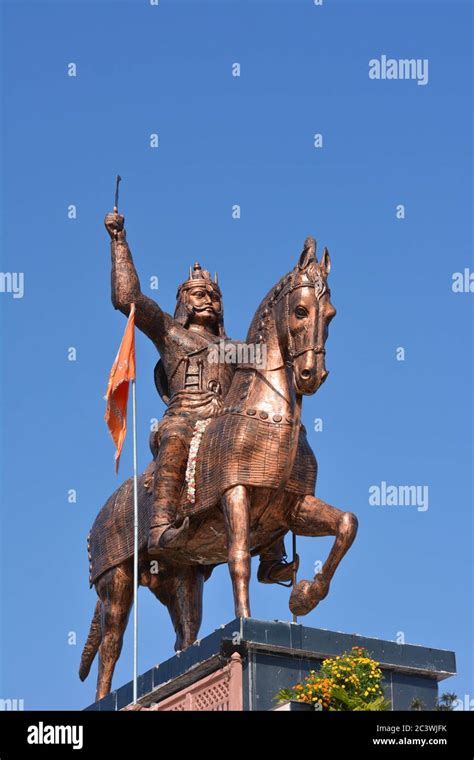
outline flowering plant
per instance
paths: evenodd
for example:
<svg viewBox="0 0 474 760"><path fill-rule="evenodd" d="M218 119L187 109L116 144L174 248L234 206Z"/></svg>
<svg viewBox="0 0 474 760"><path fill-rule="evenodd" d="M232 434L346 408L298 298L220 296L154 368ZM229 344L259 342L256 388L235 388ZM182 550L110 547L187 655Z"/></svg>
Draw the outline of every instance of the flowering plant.
<svg viewBox="0 0 474 760"><path fill-rule="evenodd" d="M325 659L318 672L312 670L302 683L298 683L291 689L283 689L278 692L276 699L282 701L289 699L309 703L319 710L340 711L378 711L390 709L390 702L385 698L382 686L382 672L377 662L371 658L368 651L355 645L350 651L334 658Z"/></svg>

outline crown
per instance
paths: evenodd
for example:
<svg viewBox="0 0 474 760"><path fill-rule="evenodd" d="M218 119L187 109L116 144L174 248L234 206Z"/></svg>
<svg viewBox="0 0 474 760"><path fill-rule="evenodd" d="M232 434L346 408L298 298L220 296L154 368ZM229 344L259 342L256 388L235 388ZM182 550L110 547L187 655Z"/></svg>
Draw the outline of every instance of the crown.
<svg viewBox="0 0 474 760"><path fill-rule="evenodd" d="M197 286L202 286L207 289L220 291L218 281L217 273L215 273L213 281L211 279L209 271L202 269L200 264L196 261L193 267L189 266L189 278L180 285L178 291L178 297L181 292Z"/></svg>

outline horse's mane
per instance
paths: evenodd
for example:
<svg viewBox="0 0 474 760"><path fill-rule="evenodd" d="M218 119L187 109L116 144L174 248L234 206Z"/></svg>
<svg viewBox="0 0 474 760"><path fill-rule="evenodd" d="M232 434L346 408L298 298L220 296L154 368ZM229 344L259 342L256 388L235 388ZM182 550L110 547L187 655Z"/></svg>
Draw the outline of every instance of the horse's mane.
<svg viewBox="0 0 474 760"><path fill-rule="evenodd" d="M285 284L290 280L293 270L290 271L290 272L281 277L279 281L270 289L261 302L256 311L253 318L248 331L246 341L249 344L258 342L257 338L262 332L262 326L267 322L267 317L266 310L271 311L271 302L276 291L282 290Z"/></svg>

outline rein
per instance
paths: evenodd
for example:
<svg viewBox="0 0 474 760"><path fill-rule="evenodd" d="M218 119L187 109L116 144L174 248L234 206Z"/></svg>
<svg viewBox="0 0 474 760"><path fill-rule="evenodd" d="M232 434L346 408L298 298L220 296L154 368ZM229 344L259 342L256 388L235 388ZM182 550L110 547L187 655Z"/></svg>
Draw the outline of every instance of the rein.
<svg viewBox="0 0 474 760"><path fill-rule="evenodd" d="M307 348L301 349L300 351L296 352L289 353L290 359L286 363L287 365L292 366L296 358L308 352L313 351L316 355L320 354L325 355L327 350L322 345L316 344L317 345L312 345Z"/></svg>

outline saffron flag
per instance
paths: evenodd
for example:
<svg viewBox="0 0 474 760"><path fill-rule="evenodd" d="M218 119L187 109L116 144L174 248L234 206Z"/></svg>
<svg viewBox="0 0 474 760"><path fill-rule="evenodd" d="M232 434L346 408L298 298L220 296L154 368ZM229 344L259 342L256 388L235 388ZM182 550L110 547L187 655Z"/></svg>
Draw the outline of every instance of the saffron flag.
<svg viewBox="0 0 474 760"><path fill-rule="evenodd" d="M127 430L127 407L129 391L129 382L135 379L135 337L134 333L135 319L135 304L132 304L124 335L110 373L105 399L107 403L105 417L106 422L116 447L115 460L117 474L119 466L120 457Z"/></svg>

